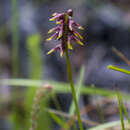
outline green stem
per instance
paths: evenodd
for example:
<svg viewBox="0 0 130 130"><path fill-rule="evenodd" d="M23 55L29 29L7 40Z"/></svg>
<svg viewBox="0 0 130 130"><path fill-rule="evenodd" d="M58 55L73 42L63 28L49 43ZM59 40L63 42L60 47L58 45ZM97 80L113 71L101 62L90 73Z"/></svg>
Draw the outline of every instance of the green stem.
<svg viewBox="0 0 130 130"><path fill-rule="evenodd" d="M70 83L72 94L75 105L76 109L77 117L78 117L78 121L80 128L80 130L83 130L83 128L81 120L80 113L77 101L76 96L76 94L73 81L72 76L72 71L70 62L67 48L65 52L66 56L67 68L68 72L68 76Z"/></svg>
<svg viewBox="0 0 130 130"><path fill-rule="evenodd" d="M18 75L19 68L18 61L18 46L19 38L18 34L19 36L18 31L18 7L17 0L12 0L12 8L13 12L11 13L13 13L12 18L12 25L13 29L11 30L13 30L12 35L12 40L13 44L12 51L12 61L13 73L13 77L17 77Z"/></svg>
<svg viewBox="0 0 130 130"><path fill-rule="evenodd" d="M113 70L117 71L130 75L130 71L124 69L111 65L109 65L108 68Z"/></svg>
<svg viewBox="0 0 130 130"><path fill-rule="evenodd" d="M124 121L122 109L121 104L120 94L119 93L117 88L116 90L117 96L119 109L120 115L121 124L122 130L125 130Z"/></svg>
<svg viewBox="0 0 130 130"><path fill-rule="evenodd" d="M72 77L72 73L71 64L69 58L68 49L67 45L68 33L68 14L66 13L65 21L64 26L64 30L62 44L63 48L65 52L67 66L68 76L70 82L70 86L71 88L72 94L76 109L77 117L78 117L78 121L80 129L81 130L83 130L82 121L81 120L80 113L77 100L76 98L76 94L74 86L73 78Z"/></svg>
<svg viewBox="0 0 130 130"><path fill-rule="evenodd" d="M121 98L121 104L124 111L125 116L128 121L129 125L130 123L130 119L128 113L124 104Z"/></svg>
<svg viewBox="0 0 130 130"><path fill-rule="evenodd" d="M82 86L84 74L84 66L82 66L80 70L80 74L78 80L79 78L78 84L77 82L77 86L75 90L76 91L76 95L77 103L80 97L80 93L81 94L80 90ZM69 114L72 116L74 116L75 110L75 105L73 99L70 107Z"/></svg>

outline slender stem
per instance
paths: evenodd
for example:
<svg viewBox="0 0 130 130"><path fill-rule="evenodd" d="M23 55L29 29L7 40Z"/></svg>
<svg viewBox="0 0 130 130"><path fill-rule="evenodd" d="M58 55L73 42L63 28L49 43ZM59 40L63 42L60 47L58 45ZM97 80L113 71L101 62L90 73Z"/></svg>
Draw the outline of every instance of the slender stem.
<svg viewBox="0 0 130 130"><path fill-rule="evenodd" d="M117 71L130 75L130 71L124 69L111 65L109 65L108 68L113 70Z"/></svg>
<svg viewBox="0 0 130 130"><path fill-rule="evenodd" d="M119 109L120 115L121 124L122 130L125 130L124 119L121 105L121 100L120 95L117 88L116 89L116 90L118 102Z"/></svg>
<svg viewBox="0 0 130 130"><path fill-rule="evenodd" d="M81 130L83 130L82 121L81 120L80 113L77 100L76 98L76 94L74 86L73 78L72 77L72 73L71 64L69 58L68 49L67 45L68 33L68 15L66 12L66 15L64 25L64 30L62 42L62 45L65 52L67 66L68 76L70 82L70 86L71 88L72 94L76 109L77 117L78 117L78 121L80 129Z"/></svg>
<svg viewBox="0 0 130 130"><path fill-rule="evenodd" d="M77 86L75 90L76 91L76 95L77 103L80 97L81 92L80 91L82 86L84 74L84 67L82 66L80 70L79 79L78 84L77 82ZM75 110L75 106L74 101L72 101L69 112L70 115L74 116Z"/></svg>
<svg viewBox="0 0 130 130"><path fill-rule="evenodd" d="M59 103L57 98L56 93L52 92L53 94L52 95L52 99L54 102L54 104L57 110L61 110L61 107Z"/></svg>
<svg viewBox="0 0 130 130"><path fill-rule="evenodd" d="M18 5L17 0L12 0L12 11L13 9L12 14L13 12L12 21L12 25L13 29L11 30L13 30L12 35L12 40L13 44L12 51L12 61L13 73L13 77L17 77L18 75L19 68L18 61L18 44L19 40L18 27L18 6L17 8Z"/></svg>
<svg viewBox="0 0 130 130"><path fill-rule="evenodd" d="M128 121L129 125L130 123L130 119L126 108L121 98L121 104L124 111L125 116ZM120 97L121 97L121 96L120 95Z"/></svg>
<svg viewBox="0 0 130 130"><path fill-rule="evenodd" d="M76 96L74 85L72 77L72 73L71 66L68 53L68 52L67 48L65 51L66 59L67 64L68 76L70 83L72 94L75 105L76 109L77 117L78 117L78 121L80 128L80 130L83 130L83 128L80 115L79 109L77 101Z"/></svg>

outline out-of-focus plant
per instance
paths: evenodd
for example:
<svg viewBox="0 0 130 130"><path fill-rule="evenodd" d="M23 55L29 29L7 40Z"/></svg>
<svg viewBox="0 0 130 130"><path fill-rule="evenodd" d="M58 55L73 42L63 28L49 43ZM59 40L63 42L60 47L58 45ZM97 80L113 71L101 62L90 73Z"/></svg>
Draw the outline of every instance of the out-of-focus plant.
<svg viewBox="0 0 130 130"><path fill-rule="evenodd" d="M31 89L35 88L35 89L45 83L48 82L48 83L53 85L53 91L58 94L61 93L71 93L70 87L68 87L68 84L63 82L59 82L46 80L39 80L23 79L4 79L0 80L0 85L4 85L17 86L22 87L24 86L28 88L33 88ZM90 86L82 86L80 90L80 93L86 95L97 95L104 96L110 98L114 98L116 94L116 92L112 90L105 89L101 89L99 85L96 89L96 87L93 88L93 85L88 85ZM126 100L130 100L130 95L127 93L122 92L120 93L122 97L122 98Z"/></svg>
<svg viewBox="0 0 130 130"><path fill-rule="evenodd" d="M29 88L26 90L26 94L31 96L27 97L29 96L26 96L26 100L25 101L23 97L22 99L19 91L14 95L13 94L14 100L13 99L14 104L13 107L13 111L11 115L12 116L10 116L14 126L14 129L21 129L23 123L24 129L30 128L29 127L30 123L29 123L31 112L28 112L31 110L31 105L32 107L33 103L32 101L36 91L36 89ZM30 36L29 36L27 40L27 47L29 58L29 69L30 75L28 76L32 79L38 80L42 79L43 75L43 63L42 52L40 47L41 37L39 34L34 34ZM19 102L19 98L21 98L20 100ZM33 84L32 87L34 87ZM22 93L24 94L23 91ZM29 104L30 106L28 106ZM44 113L43 111L42 113ZM22 113L24 114L21 114Z"/></svg>
<svg viewBox="0 0 130 130"><path fill-rule="evenodd" d="M118 66L109 65L108 68L113 70L117 71L130 75L130 71L128 70L117 67Z"/></svg>
<svg viewBox="0 0 130 130"><path fill-rule="evenodd" d="M31 114L31 125L30 130L36 130L37 128L38 122L37 124L38 120L37 122L38 118L38 117L40 110L40 104L42 97L46 98L45 97L50 91L51 93L52 87L50 85L47 84L42 86L37 90L36 95L34 99L34 101ZM43 125L38 127L40 127L40 129L41 129ZM46 128L47 130L49 129L47 128Z"/></svg>
<svg viewBox="0 0 130 130"><path fill-rule="evenodd" d="M12 0L12 28L13 26L12 31L12 44L13 42L12 51L12 63L13 73L13 77L17 78L16 77L18 76L19 70L19 61L18 63L19 59L18 60L19 56L18 58L19 55L19 50L18 52L19 48L19 15L18 11L19 13L18 8L18 4L17 2L19 1L15 0Z"/></svg>
<svg viewBox="0 0 130 130"><path fill-rule="evenodd" d="M38 34L34 34L30 36L29 36L27 40L27 47L29 59L29 66L30 78L35 79L42 79L43 77L43 68L44 68L43 64L43 60L42 51L40 46L41 40L41 36Z"/></svg>
<svg viewBox="0 0 130 130"><path fill-rule="evenodd" d="M125 127L123 113L122 109L123 109L126 117L129 123L130 120L128 116L128 114L124 104L121 97L120 92L119 94L117 87L116 89L116 93L118 101L119 110L120 114L121 124L122 130L125 130ZM124 73L128 75L130 75L130 71L128 70L117 67L118 66L109 65L108 68L109 69ZM129 61L122 53L115 48L112 48L115 53L129 65L130 62Z"/></svg>
<svg viewBox="0 0 130 130"><path fill-rule="evenodd" d="M48 115L43 109L48 106L47 105L48 99L45 99L45 96L43 101L41 97L43 96L43 95L48 95L48 94L45 88L43 87L40 87L41 89L36 90L37 89L28 88L27 93L26 91L26 96L27 100L25 100L26 111L28 112L26 121L27 123L27 129L32 129L30 128L35 129L36 126L37 128L37 130L45 129L49 130L51 126L49 125L50 121L49 120ZM43 60L42 51L40 46L41 40L41 36L38 34L34 34L30 36L29 36L27 40L27 47L29 58L30 75L28 76L32 79L37 80L43 79L43 68L44 68L43 64ZM32 83L32 87L38 87L37 85L33 84ZM33 100L34 96L35 98L37 100L39 101L34 101ZM37 92L39 93L35 97L35 95L36 91ZM31 110L32 108L33 106L33 110ZM30 123L30 119L32 120ZM42 84L41 86L43 86ZM42 88L44 88L43 90ZM37 127L36 125L37 123ZM39 106L36 106L37 105ZM38 119L35 119L36 118ZM30 127L31 125L31 128Z"/></svg>
<svg viewBox="0 0 130 130"><path fill-rule="evenodd" d="M118 66L108 65L108 69L114 70L120 72L130 75L130 71L122 68L116 67ZM130 62L120 51L113 47L112 49L122 60L130 66Z"/></svg>
<svg viewBox="0 0 130 130"><path fill-rule="evenodd" d="M119 93L117 87L116 89L117 97L118 101L118 105L120 114L121 126L122 130L125 130L125 127L123 113L122 108L121 97Z"/></svg>

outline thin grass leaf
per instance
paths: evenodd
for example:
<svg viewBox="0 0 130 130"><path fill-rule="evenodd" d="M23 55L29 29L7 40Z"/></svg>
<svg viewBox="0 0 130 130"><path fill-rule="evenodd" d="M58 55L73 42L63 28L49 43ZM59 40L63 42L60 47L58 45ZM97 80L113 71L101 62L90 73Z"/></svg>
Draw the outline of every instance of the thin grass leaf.
<svg viewBox="0 0 130 130"><path fill-rule="evenodd" d="M117 88L116 90L117 97L118 101L118 104L120 115L121 124L122 130L125 130L124 121L122 109L121 104L120 94L119 93Z"/></svg>
<svg viewBox="0 0 130 130"><path fill-rule="evenodd" d="M130 75L130 71L117 67L117 66L110 65L109 64L108 69L110 69L124 73Z"/></svg>
<svg viewBox="0 0 130 130"><path fill-rule="evenodd" d="M51 94L52 98L52 99L57 110L61 110L61 107L59 103L55 92L52 92L52 96Z"/></svg>
<svg viewBox="0 0 130 130"><path fill-rule="evenodd" d="M13 73L13 77L17 77L19 72L18 56L18 51L19 47L18 43L19 45L19 32L18 34L19 30L18 25L19 24L19 20L17 19L19 19L18 15L19 15L18 11L19 13L18 8L18 1L16 0L12 0L12 7L13 11L12 14L13 12L12 17L12 28L13 26L12 31L12 41L13 45L12 50L12 61Z"/></svg>
<svg viewBox="0 0 130 130"><path fill-rule="evenodd" d="M45 111L51 113L49 112L56 114L56 115L62 117L60 119L65 122L63 128L66 127L67 127L69 130L71 126L70 122L67 122L71 120L68 120L66 122L65 118L70 119L71 119L73 124L74 124L75 120L74 118L67 113L64 112L51 109L47 108L49 109L45 109ZM73 130L77 130L76 125L73 125Z"/></svg>
<svg viewBox="0 0 130 130"><path fill-rule="evenodd" d="M19 86L24 87L22 86L26 87L35 88L39 87L44 84L47 83L48 83L53 86L53 89L55 93L71 93L70 87L68 87L68 84L63 82L59 82L46 80L39 80L23 79L1 79L0 81L0 85L7 85L21 87ZM92 85L88 86L84 86L80 88L82 89L80 90L81 94L86 94L97 95L113 98L115 98L116 94L116 92L111 90L104 89L100 89L100 87L98 88L94 88L90 87L94 85ZM130 95L126 93L121 92L120 95L121 95L123 99L128 100L130 99Z"/></svg>
<svg viewBox="0 0 130 130"><path fill-rule="evenodd" d="M120 120L118 121L113 121L108 123L102 124L98 126L88 129L90 130L107 130L111 129L109 130L114 129L116 127L121 125L121 121ZM124 121L126 127L127 127L128 130L130 129L130 127L127 120ZM115 129L115 130L116 130L117 129Z"/></svg>
<svg viewBox="0 0 130 130"><path fill-rule="evenodd" d="M81 87L83 87L82 84L83 83L84 71L85 69L83 65L80 70L80 72L79 79L77 84L78 84L76 88L76 94L77 102L79 100ZM73 100L72 103L70 107L69 114L72 116L74 116L75 111L75 107L74 102Z"/></svg>
<svg viewBox="0 0 130 130"><path fill-rule="evenodd" d="M12 63L12 77L15 78L18 76L19 72L19 50L18 52L19 48L19 28L18 26L19 22L19 18L18 1L16 0L12 0L11 5L12 3L12 22L11 20L12 24L11 22L12 26L12 54L11 59L12 57L11 61L12 59L11 63L12 61L11 65ZM12 121L14 126L14 130L18 130L17 129L21 130L21 121L22 116L18 113L17 100L12 106ZM23 123L25 121L23 120L22 120ZM15 89L16 88L14 88L13 93ZM14 98L14 94L12 94L13 96Z"/></svg>
<svg viewBox="0 0 130 130"><path fill-rule="evenodd" d="M69 130L68 126L66 125L64 120L63 120L55 114L54 113L49 111L49 113L52 119L53 118L54 119L57 124L58 124L66 130Z"/></svg>
<svg viewBox="0 0 130 130"><path fill-rule="evenodd" d="M128 113L124 104L121 96L119 92L118 91L118 95L120 98L121 106L124 112L125 116L129 123L130 125L130 119Z"/></svg>
<svg viewBox="0 0 130 130"><path fill-rule="evenodd" d="M112 49L122 60L130 66L130 60L122 53L117 49L114 47L112 47Z"/></svg>
<svg viewBox="0 0 130 130"><path fill-rule="evenodd" d="M123 102L121 100L121 103L123 110L125 114L125 116L129 123L130 125L130 119L127 111Z"/></svg>

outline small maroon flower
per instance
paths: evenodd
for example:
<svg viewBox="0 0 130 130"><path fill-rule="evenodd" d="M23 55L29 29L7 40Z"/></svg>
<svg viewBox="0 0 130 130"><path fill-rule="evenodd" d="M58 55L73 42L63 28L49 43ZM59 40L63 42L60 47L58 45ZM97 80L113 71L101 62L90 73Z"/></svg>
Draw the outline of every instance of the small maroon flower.
<svg viewBox="0 0 130 130"><path fill-rule="evenodd" d="M49 41L53 39L53 38L57 38L55 39L60 41L61 39L61 42L54 48L50 50L47 54L49 54L55 51L59 50L60 52L60 56L63 56L65 50L65 46L66 46L70 49L72 49L72 41L74 41L79 44L81 45L85 45L80 41L84 39L83 38L73 27L74 26L78 28L79 29L83 30L83 27L78 24L74 21L72 20L72 16L73 14L72 9L70 9L65 13L53 13L52 16L54 17L50 18L50 21L56 21L56 24L58 24L58 26L53 28L48 31L48 33L56 32L51 36L51 37L46 40ZM66 25L65 24L65 20L66 16L68 16L68 20ZM67 39L66 43L65 44L65 40L64 36L65 34ZM65 27L66 26L67 26L67 30L66 32ZM68 45L63 45L66 44Z"/></svg>
<svg viewBox="0 0 130 130"><path fill-rule="evenodd" d="M58 44L56 47L51 49L48 53L49 54L50 54L55 51L59 50L60 51L60 55L62 58L63 54L63 50L61 44Z"/></svg>

